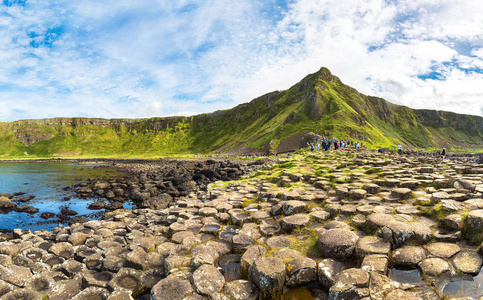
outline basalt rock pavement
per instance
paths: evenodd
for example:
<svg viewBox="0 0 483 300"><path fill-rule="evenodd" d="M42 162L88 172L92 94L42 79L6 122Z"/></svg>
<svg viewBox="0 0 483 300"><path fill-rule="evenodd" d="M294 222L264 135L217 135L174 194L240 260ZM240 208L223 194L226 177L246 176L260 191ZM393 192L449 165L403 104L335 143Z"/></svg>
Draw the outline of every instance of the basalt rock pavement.
<svg viewBox="0 0 483 300"><path fill-rule="evenodd" d="M105 214L102 220L93 220L47 231L15 230L12 239L0 243L0 299L279 299L438 299L452 295L445 295L447 284L463 281L471 282L482 267L481 244L483 236L483 167L477 163L343 149L319 153L297 154L270 168L266 167L239 180L219 181L180 195L172 195L168 206L113 210ZM150 187L146 170L139 170L136 187L128 197L140 197L139 204L158 196L145 192ZM396 276L399 271L417 271L419 280L405 280ZM1 205L10 205L7 200L1 199Z"/></svg>

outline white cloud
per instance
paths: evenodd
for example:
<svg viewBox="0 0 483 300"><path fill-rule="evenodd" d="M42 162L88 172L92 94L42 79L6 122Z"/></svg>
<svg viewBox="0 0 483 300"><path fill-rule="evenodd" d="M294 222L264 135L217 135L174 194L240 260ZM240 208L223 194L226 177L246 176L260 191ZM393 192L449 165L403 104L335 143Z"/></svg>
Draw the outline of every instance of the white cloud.
<svg viewBox="0 0 483 300"><path fill-rule="evenodd" d="M306 75L325 65L346 83L364 93L383 97L393 102L417 108L444 109L462 113L480 114L483 79L483 4L477 1L389 0L348 0L343 3L337 0L294 0L285 5L279 0L264 1L250 0L228 1L202 0L164 1L94 0L76 1L59 0L48 1L33 0L24 5L0 6L0 121L51 116L142 117L208 112L231 107L271 91L286 89Z"/></svg>

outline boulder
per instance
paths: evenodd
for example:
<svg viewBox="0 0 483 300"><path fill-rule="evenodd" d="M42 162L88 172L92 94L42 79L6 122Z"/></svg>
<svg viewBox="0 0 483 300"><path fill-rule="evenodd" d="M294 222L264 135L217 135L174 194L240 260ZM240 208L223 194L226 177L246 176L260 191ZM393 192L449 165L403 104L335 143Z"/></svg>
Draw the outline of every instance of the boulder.
<svg viewBox="0 0 483 300"><path fill-rule="evenodd" d="M286 272L286 266L284 261L280 259L273 257L264 257L255 261L253 265L249 268L249 279L255 283L259 289L264 298L270 299L277 298L281 296L285 282Z"/></svg>
<svg viewBox="0 0 483 300"><path fill-rule="evenodd" d="M357 242L359 238L354 232L348 230L340 229L333 229L325 232L320 235L317 244L319 250L322 254L322 256L329 258L347 258L352 256Z"/></svg>
<svg viewBox="0 0 483 300"><path fill-rule="evenodd" d="M219 272L217 268L212 265L207 265L205 264L198 268L193 274L193 284L196 288L197 292L203 295L209 295L220 292L225 284L225 279L223 275Z"/></svg>

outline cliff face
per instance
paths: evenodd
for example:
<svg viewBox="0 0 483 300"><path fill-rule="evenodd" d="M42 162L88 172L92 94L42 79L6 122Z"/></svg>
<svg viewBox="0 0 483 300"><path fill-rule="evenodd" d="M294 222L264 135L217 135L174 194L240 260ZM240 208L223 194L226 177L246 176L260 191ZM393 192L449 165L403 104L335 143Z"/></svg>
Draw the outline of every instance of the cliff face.
<svg viewBox="0 0 483 300"><path fill-rule="evenodd" d="M272 92L230 109L191 117L180 117L137 119L59 118L36 120L25 120L0 124L0 156L35 155L43 156L60 155L64 153L77 153L86 155L157 154L191 152L230 151L234 152L277 151L277 144L285 149L293 144L292 148L299 148L299 143L293 140L303 132L316 132L323 135L362 140L368 145L386 147L396 144L404 144L408 147L432 147L465 145L470 147L483 148L483 117L428 110L416 110L390 103L383 99L364 95L344 84L325 67L317 72L309 75L288 90Z"/></svg>

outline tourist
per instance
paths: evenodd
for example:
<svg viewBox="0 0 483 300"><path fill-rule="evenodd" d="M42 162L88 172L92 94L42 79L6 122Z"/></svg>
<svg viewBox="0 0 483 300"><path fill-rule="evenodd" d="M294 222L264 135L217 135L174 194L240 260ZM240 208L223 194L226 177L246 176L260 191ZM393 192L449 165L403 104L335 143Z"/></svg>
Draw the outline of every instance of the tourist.
<svg viewBox="0 0 483 300"><path fill-rule="evenodd" d="M446 150L443 146L442 148L442 152L441 150L442 158L443 159L445 159L446 154Z"/></svg>
<svg viewBox="0 0 483 300"><path fill-rule="evenodd" d="M398 153L400 156L403 152L402 151L402 147L400 144L397 146Z"/></svg>

